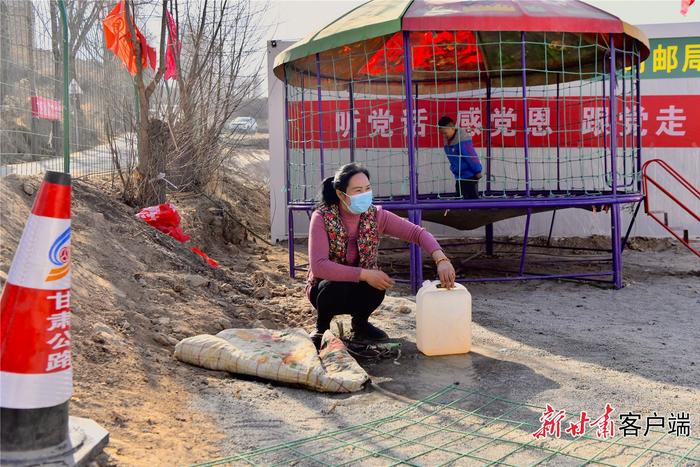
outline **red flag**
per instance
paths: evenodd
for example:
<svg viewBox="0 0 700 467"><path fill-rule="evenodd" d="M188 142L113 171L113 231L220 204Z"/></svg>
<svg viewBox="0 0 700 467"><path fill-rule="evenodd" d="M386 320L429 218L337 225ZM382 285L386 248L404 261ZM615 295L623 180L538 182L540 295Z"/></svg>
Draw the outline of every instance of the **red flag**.
<svg viewBox="0 0 700 467"><path fill-rule="evenodd" d="M177 28L174 20L169 11L166 11L169 32L168 37L166 57L166 67L164 80L167 80L173 78L177 78L176 54L179 55L181 49L181 45L178 41L177 36Z"/></svg>
<svg viewBox="0 0 700 467"><path fill-rule="evenodd" d="M681 10L681 14L685 16L686 15L689 8L695 1L696 0L682 0Z"/></svg>
<svg viewBox="0 0 700 467"><path fill-rule="evenodd" d="M119 2L103 21L103 29L107 48L113 51L124 63L131 74L135 75L137 71L136 58L136 54L132 44L131 35L127 21L125 0L120 0ZM156 66L156 53L155 49L149 46L146 39L134 24L134 30L141 47L141 65L143 69L150 65L154 71Z"/></svg>

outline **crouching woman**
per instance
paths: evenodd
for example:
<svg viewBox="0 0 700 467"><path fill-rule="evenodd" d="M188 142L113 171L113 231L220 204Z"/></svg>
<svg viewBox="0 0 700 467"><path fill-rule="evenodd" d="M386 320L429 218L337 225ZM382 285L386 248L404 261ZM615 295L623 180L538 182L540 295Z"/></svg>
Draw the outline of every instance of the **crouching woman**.
<svg viewBox="0 0 700 467"><path fill-rule="evenodd" d="M394 214L372 204L373 198L369 170L352 162L340 168L335 175L324 180L321 190L321 199L311 218L309 236L309 271L306 290L308 298L317 312L316 329L310 334L318 348L322 334L329 328L334 315L351 314L354 339L380 341L388 338L386 333L369 322L369 317L383 302L386 291L394 285L394 281L377 267L378 249L381 236L386 235L419 245L436 262L439 279L444 287L453 288L456 271L434 237L424 229Z"/></svg>

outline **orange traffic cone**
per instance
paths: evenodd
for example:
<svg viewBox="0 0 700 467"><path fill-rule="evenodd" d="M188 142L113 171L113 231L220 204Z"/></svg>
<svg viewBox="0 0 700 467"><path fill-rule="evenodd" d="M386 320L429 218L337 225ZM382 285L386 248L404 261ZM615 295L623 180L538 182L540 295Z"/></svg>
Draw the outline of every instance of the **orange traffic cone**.
<svg viewBox="0 0 700 467"><path fill-rule="evenodd" d="M107 443L108 433L91 420L68 417L68 404L72 391L70 316L70 233L71 175L57 172L47 172L35 200L8 274L8 278L0 299L0 462L8 463L63 461L83 462L85 454L97 455Z"/></svg>

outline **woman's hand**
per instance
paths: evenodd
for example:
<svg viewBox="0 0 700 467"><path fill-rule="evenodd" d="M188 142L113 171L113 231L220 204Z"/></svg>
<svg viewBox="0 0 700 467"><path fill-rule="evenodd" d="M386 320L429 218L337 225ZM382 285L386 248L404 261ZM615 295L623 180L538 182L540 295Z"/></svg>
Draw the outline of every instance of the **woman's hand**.
<svg viewBox="0 0 700 467"><path fill-rule="evenodd" d="M437 250L432 253L433 260L437 263L437 272L442 286L448 289L454 288L456 276L454 268L449 260L442 250Z"/></svg>
<svg viewBox="0 0 700 467"><path fill-rule="evenodd" d="M441 261L437 267L438 276L440 280L442 286L448 289L454 288L455 284L456 274L453 265L448 261Z"/></svg>
<svg viewBox="0 0 700 467"><path fill-rule="evenodd" d="M375 270L361 269L360 280L366 282L373 287L380 290L386 290L394 286L394 280L390 278L387 274L379 270Z"/></svg>

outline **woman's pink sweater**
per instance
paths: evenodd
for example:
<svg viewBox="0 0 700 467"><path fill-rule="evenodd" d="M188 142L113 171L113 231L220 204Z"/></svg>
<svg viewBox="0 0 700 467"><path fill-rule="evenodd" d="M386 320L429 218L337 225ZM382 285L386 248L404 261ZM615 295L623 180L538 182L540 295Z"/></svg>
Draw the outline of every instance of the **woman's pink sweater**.
<svg viewBox="0 0 700 467"><path fill-rule="evenodd" d="M348 244L346 256L347 265L336 263L329 259L329 240L322 217L317 211L313 213L310 223L308 249L311 274L311 278L318 278L332 281L353 282L359 282L361 269L358 265L359 261L359 252L357 244L357 234L359 226L360 215L351 214L341 207L340 210L342 223L348 235ZM424 229L396 215L377 206L377 216L378 232L380 236L384 234L409 242L417 244L428 254L440 249L440 245L432 235Z"/></svg>

